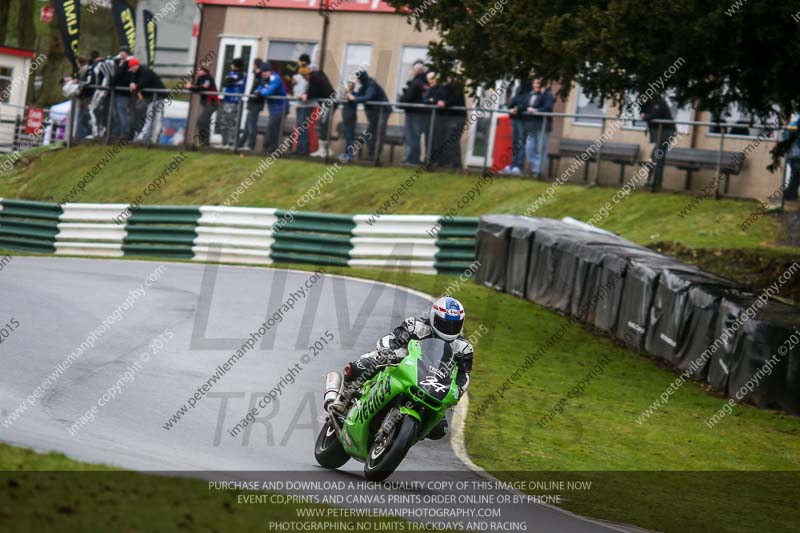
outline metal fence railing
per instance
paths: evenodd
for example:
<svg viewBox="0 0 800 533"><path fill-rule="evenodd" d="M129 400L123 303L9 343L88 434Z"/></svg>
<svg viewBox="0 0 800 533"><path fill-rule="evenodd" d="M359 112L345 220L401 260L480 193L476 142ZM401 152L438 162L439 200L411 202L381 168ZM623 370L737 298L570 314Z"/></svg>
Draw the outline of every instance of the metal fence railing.
<svg viewBox="0 0 800 533"><path fill-rule="evenodd" d="M657 155L658 146L669 140L666 132L676 129L690 132L679 136L663 156L662 164L685 172L685 189L691 190L693 176L699 172L714 173L715 197L728 192L730 177L750 170L754 165L746 162L752 153L769 149L781 137L784 126L762 126L763 135L739 135L743 124L692 120L654 121L660 143L644 142L630 135L631 131L647 132L647 127L637 118L575 113L535 113L505 121L511 111L498 106L498 98L487 97L470 107L450 107L392 102L370 102L356 106L340 97L303 103L292 97L269 97L260 105L251 94L196 92L181 88L144 91L146 96L132 96L128 88L88 87L96 93L90 97L73 97L66 124L68 146L89 138L109 143L116 138L125 138L148 146L161 145L229 150L236 153L255 149L285 157L317 151L327 164L346 155L367 164L398 164L396 152L402 150L405 164L458 169L472 168L495 173L521 165L521 174L527 166L536 178L563 176L564 172L579 161L585 183L598 184L613 164L619 166L620 184L625 176L625 169L641 167ZM406 130L413 119L419 140L420 161L408 160ZM663 186L659 171L645 184L655 192ZM203 105L201 100L213 95L221 99L218 105ZM786 174L785 168L776 179L782 187Z"/></svg>
<svg viewBox="0 0 800 533"><path fill-rule="evenodd" d="M42 109L32 106L18 106L0 102L0 153L6 153L22 151L65 139L67 131L67 118L66 113L61 113L47 109ZM40 127L28 128L27 121L31 109L41 112Z"/></svg>

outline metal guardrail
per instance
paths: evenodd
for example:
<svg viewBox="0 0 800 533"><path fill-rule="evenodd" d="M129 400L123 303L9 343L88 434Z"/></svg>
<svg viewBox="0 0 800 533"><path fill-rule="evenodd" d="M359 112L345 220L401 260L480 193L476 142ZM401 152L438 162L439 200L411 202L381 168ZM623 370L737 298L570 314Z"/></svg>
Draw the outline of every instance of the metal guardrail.
<svg viewBox="0 0 800 533"><path fill-rule="evenodd" d="M465 126L460 132L460 138L452 141L460 144L462 134L468 130L466 126L477 120L487 118L492 125L496 116L509 115L511 111L505 108L493 107L497 100L487 99L493 106L453 107L442 108L438 106L397 102L368 102L369 107L383 107L404 112L409 110L430 111L426 134L425 161L429 165L435 148L434 140L437 122L445 112L457 112L463 115ZM187 133L196 127L189 123L190 118L197 115L196 97L214 95L222 99L228 97L236 99L237 109L235 118L236 134L233 150L236 154L243 149L242 134L242 124L248 103L253 95L240 93L196 91L180 88L146 90L152 103L160 99L172 101L180 97L190 97L190 108L187 118ZM629 117L556 112L523 114L522 118L541 119L542 135L547 135L548 124L560 119L579 119L583 121L594 121L599 127L601 141L609 124L631 119L639 121L638 117ZM726 140L731 139L730 129L741 128L742 124L725 122L682 120L653 120L659 129L659 136L664 125L713 128L719 131L718 155L715 175L720 176L724 169L722 164ZM267 101L284 101L309 108L321 102L327 102L339 107L350 102L339 97L305 102L289 96L263 98ZM384 127L385 113L378 113L376 147L374 158L370 161L374 165L379 165L383 146L387 141L381 137ZM599 180L600 167L604 159L603 148L607 142L599 142L591 161L596 164L590 184L596 185ZM88 86L94 90L110 91L108 108L112 110L116 91L131 92L127 87L112 88L97 86ZM483 155L482 170L485 174L489 169L491 149L488 145ZM327 121L327 130L321 137L327 141L333 138L334 119ZM278 145L285 140L286 114L280 120ZM113 113L109 112L104 141L109 144ZM184 146L193 146L198 135L185 135ZM539 160L545 159L544 144L540 143ZM330 163L333 155L326 151L325 162ZM785 167L779 178L782 185L785 173ZM760 142L774 142L777 140L766 138ZM783 128L775 128L776 137ZM73 140L71 135L67 144L72 145ZM150 138L146 144L150 146L154 143ZM393 137L394 145L399 140ZM69 124L74 124L74 116ZM72 126L69 130L74 133Z"/></svg>

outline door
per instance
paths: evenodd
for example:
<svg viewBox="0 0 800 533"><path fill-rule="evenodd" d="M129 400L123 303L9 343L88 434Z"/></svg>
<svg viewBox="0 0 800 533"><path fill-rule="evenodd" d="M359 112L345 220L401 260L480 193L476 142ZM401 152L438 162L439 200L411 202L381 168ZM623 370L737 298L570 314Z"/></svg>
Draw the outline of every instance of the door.
<svg viewBox="0 0 800 533"><path fill-rule="evenodd" d="M478 88L476 98L472 104L472 108L480 108L485 111L483 117L472 120L469 130L466 162L469 167L482 167L485 161L488 168L492 166L494 142L497 126L497 119L502 115L489 112L505 106L507 91L507 84L502 81L497 81L493 90L488 91L483 87ZM476 116L474 111L469 113L470 117Z"/></svg>
<svg viewBox="0 0 800 533"><path fill-rule="evenodd" d="M255 38L221 37L220 42L220 52L218 57L221 58L217 65L216 79L218 90L222 91L222 83L225 77L229 73L231 62L236 58L241 58L246 66L247 82L245 93L249 93L252 87L253 81L252 70L259 39Z"/></svg>

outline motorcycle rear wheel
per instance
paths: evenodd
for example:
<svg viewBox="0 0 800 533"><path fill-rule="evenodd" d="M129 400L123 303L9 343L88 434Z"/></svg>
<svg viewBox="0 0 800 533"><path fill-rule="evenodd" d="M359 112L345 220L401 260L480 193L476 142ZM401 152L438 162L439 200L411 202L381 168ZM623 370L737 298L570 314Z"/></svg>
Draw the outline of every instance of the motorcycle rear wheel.
<svg viewBox="0 0 800 533"><path fill-rule="evenodd" d="M349 461L350 457L344 449L336 434L335 428L329 419L323 427L318 436L315 445L315 457L319 465L325 468L331 469L335 469L339 468Z"/></svg>
<svg viewBox="0 0 800 533"><path fill-rule="evenodd" d="M401 463L413 443L418 431L418 423L415 418L405 415L399 424L395 424L395 434L386 447L383 442L372 444L364 468L364 473L367 480L372 481L382 481L389 477Z"/></svg>

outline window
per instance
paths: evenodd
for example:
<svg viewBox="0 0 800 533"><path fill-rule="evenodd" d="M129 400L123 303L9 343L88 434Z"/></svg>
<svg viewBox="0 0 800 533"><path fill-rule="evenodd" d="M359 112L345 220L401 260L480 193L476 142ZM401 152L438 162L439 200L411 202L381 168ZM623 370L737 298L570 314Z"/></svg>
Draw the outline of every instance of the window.
<svg viewBox="0 0 800 533"><path fill-rule="evenodd" d="M9 67L0 67L0 103L8 103L10 100L10 95L12 88L12 78L13 70Z"/></svg>
<svg viewBox="0 0 800 533"><path fill-rule="evenodd" d="M430 61L427 47L421 46L403 46L401 52L401 58L397 81L396 94L401 94L410 76L412 67L414 63L420 60L426 63Z"/></svg>
<svg viewBox="0 0 800 533"><path fill-rule="evenodd" d="M674 120L687 122L692 120L693 108L689 105L679 108L671 97L667 95L667 101ZM623 125L624 129L635 129L642 130L646 129L646 123L638 119L638 115L634 119L625 121ZM686 124L677 124L677 129L680 134L685 135L689 133L690 126ZM631 93L628 98L630 102L634 102L638 97L638 93Z"/></svg>
<svg viewBox="0 0 800 533"><path fill-rule="evenodd" d="M314 64L317 60L316 56L317 46L317 42L299 41L276 41L269 41L267 55L267 59L271 62L275 61L289 63L296 63L301 54L308 54L311 58Z"/></svg>
<svg viewBox="0 0 800 533"><path fill-rule="evenodd" d="M368 69L371 63L372 46L367 44L346 44L342 73L342 84L347 81L353 81L356 70Z"/></svg>
<svg viewBox="0 0 800 533"><path fill-rule="evenodd" d="M585 118L580 115L595 116L600 115L605 116L607 109L605 105L596 100L592 99L585 95L581 87L577 85L577 94L578 94L575 113L578 116L574 118L573 123L583 125L593 125L602 126L602 120L594 118Z"/></svg>
<svg viewBox="0 0 800 533"><path fill-rule="evenodd" d="M777 139L777 131L767 131L770 129L765 122L758 119L751 114L744 111L737 106L733 106L721 115L711 114L710 122L724 122L737 124L737 126L727 127L726 128L713 126L709 128L709 135L720 135L724 128L726 136L753 137L757 137L763 134L766 139Z"/></svg>

